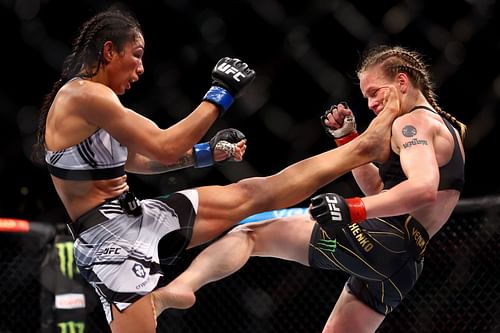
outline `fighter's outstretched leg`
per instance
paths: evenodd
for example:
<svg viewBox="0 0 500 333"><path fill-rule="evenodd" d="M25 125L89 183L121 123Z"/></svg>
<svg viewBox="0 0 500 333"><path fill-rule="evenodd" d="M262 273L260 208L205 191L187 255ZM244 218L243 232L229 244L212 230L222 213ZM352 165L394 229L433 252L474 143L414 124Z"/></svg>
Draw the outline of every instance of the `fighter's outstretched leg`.
<svg viewBox="0 0 500 333"><path fill-rule="evenodd" d="M389 157L392 125L394 120L401 113L396 88L387 88L384 104L384 108L375 118L360 136L344 145L298 162L269 177L244 179L238 183L243 187L248 188L248 192L253 194L251 198L247 196L244 201L244 209L238 208L232 211L246 214L242 216L238 216L238 220L261 211L279 209L292 206L308 198L316 191L339 177L355 168L373 161L384 161ZM234 192L231 197L235 197Z"/></svg>
<svg viewBox="0 0 500 333"><path fill-rule="evenodd" d="M388 157L390 150L391 127L394 120L399 114L400 110L395 89L388 89L385 100L385 107L371 123L365 132L347 144L296 163L272 176L249 178L227 186L209 187L198 188L199 198L198 213L193 231L190 247L202 244L219 235L225 230L247 216L263 211L290 207L308 198L317 190L352 169L375 160L382 161ZM181 284L177 280L174 285L169 285L153 292L153 300L158 314L168 307L189 308L195 303L194 291L198 288ZM214 263L208 258L228 252L220 250L221 243L217 242L205 249L203 258L196 258L194 262L199 269L193 270L188 269L183 275L195 285L201 286L207 283L206 276L202 273L203 262ZM235 269L222 269L220 276L216 272L207 282L215 281L237 270L245 263L253 248L252 243L247 243L246 250L240 251L241 256L232 255L228 265ZM229 234L224 241L223 249L231 248L227 243L234 242L235 248L253 240L240 234ZM279 257L287 259L285 254L281 253Z"/></svg>

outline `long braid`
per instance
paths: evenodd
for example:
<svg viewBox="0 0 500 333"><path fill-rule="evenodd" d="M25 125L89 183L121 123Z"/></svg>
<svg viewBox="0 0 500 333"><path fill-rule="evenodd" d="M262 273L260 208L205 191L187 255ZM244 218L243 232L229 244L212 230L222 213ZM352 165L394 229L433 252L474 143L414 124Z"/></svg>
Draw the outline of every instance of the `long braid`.
<svg viewBox="0 0 500 333"><path fill-rule="evenodd" d="M399 46L392 47L386 46L380 46L367 51L369 52L365 55L357 72L358 76L369 67L376 65L381 65L387 75L394 76L398 73L406 73L414 86L421 90L424 96L431 105L440 115L444 117L459 131L462 141L464 140L467 128L466 125L459 121L450 114L442 110L437 101L437 97L435 93L428 69L420 54L414 51L409 50Z"/></svg>
<svg viewBox="0 0 500 333"><path fill-rule="evenodd" d="M45 148L45 138L46 124L48 113L56 95L63 85L76 76L87 78L95 76L103 64L102 48L106 41L112 41L114 46L118 51L122 50L126 42L132 40L142 33L140 25L136 18L130 13L119 7L113 6L107 10L98 14L91 18L83 24L76 39L74 41L72 47L72 51L65 59L63 63L60 77L53 85L50 93L44 97L42 104L36 136L36 142L33 147L32 154L33 162L44 164Z"/></svg>

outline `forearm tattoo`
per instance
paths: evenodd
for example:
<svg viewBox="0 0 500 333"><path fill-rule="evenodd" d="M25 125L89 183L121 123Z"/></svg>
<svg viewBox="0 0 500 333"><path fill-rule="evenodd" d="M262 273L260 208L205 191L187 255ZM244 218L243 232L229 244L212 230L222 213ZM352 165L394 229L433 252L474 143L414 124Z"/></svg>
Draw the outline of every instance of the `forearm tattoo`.
<svg viewBox="0 0 500 333"><path fill-rule="evenodd" d="M159 173L186 168L194 165L194 160L192 155L187 153L180 157L178 161L172 164L166 165L161 163L157 161L148 161L147 166L150 171L155 173Z"/></svg>
<svg viewBox="0 0 500 333"><path fill-rule="evenodd" d="M403 148L408 148L412 146L419 145L428 145L428 144L427 140L419 139L415 137L417 133L417 131L415 127L411 125L406 125L402 130L402 134L406 137L413 137L412 139L404 143L403 144Z"/></svg>

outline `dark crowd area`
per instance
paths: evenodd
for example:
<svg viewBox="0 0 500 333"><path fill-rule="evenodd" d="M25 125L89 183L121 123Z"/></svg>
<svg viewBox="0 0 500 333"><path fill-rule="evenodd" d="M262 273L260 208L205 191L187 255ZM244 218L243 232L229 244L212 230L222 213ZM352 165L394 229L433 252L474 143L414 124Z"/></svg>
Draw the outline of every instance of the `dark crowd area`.
<svg viewBox="0 0 500 333"><path fill-rule="evenodd" d="M240 58L256 71L257 77L251 87L207 133L206 141L219 129L233 127L244 132L249 142L244 162L225 164L203 169L186 169L155 176L128 175L131 188L139 197L149 197L200 185L225 184L247 177L269 175L295 162L333 147L333 142L323 131L319 118L330 105L346 100L354 111L361 132L373 117L358 88L356 70L361 54L366 48L379 44L401 45L421 52L431 67L440 106L466 124L469 130L466 143L466 183L462 198L473 198L499 194L500 180L495 162L499 141L497 136L500 92L500 36L497 2L489 0L463 0L448 2L406 0L394 1L279 1L273 0L215 1L164 0L160 1L124 1L120 3L135 13L141 23L146 41L144 61L145 73L127 94L121 97L123 103L165 128L185 117L199 102L211 83L210 73L218 59L225 56ZM73 1L51 0L0 0L1 51L2 77L0 85L0 165L1 183L0 216L59 223L68 219L44 166L33 163L30 156L42 100L59 76L63 60L68 54L80 24L99 10L117 2L92 0ZM350 196L361 193L348 173L322 189Z"/></svg>

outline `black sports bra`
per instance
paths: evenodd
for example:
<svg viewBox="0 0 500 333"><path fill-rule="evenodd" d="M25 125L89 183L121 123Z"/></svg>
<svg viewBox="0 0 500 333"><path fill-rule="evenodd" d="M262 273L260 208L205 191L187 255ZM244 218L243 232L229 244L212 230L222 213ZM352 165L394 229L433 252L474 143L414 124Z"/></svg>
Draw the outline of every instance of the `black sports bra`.
<svg viewBox="0 0 500 333"><path fill-rule="evenodd" d="M454 148L452 156L449 162L439 168L440 180L438 190L454 189L461 192L463 188L465 180L464 163L457 136L453 127L447 119L443 118L445 124L452 135L454 142ZM388 160L379 166L379 173L384 185L384 189L392 188L401 182L407 179L401 167L399 154L398 156L392 149ZM417 109L425 109L435 113L434 109L424 106L416 106L409 112L411 112Z"/></svg>

